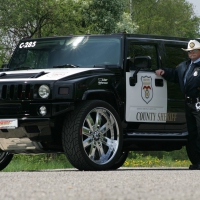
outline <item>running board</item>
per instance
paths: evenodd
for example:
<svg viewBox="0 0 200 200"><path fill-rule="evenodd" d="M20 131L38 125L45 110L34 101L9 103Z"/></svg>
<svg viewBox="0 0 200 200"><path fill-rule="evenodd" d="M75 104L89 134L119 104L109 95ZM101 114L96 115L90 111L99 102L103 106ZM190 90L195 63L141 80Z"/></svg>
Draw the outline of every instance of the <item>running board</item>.
<svg viewBox="0 0 200 200"><path fill-rule="evenodd" d="M168 151L179 150L184 146L186 145L188 138L187 139L188 133L189 132L177 133L167 133L147 132L149 133L143 132L129 132L124 136L123 145L123 150L126 151Z"/></svg>
<svg viewBox="0 0 200 200"><path fill-rule="evenodd" d="M156 136L163 137L178 137L176 136L181 137L188 136L188 132L178 133L161 133L147 132L149 133L141 132L133 132L131 133L127 133L127 136L135 136L150 137L148 136L152 137L150 136L154 137Z"/></svg>

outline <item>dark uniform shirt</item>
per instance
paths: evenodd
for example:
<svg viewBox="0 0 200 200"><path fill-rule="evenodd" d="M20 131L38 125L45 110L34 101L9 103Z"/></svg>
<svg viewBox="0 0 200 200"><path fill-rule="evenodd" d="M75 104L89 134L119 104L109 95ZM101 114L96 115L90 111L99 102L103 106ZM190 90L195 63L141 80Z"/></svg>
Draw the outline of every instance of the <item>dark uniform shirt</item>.
<svg viewBox="0 0 200 200"><path fill-rule="evenodd" d="M184 85L184 77L186 72L188 68L191 63L191 60L189 60L181 63L180 63L176 69L168 68L164 68L165 74L164 72L163 78L167 80L168 81L179 83L181 91L187 96L193 98L195 98L200 97L200 62L194 63L193 64L186 78L186 82Z"/></svg>

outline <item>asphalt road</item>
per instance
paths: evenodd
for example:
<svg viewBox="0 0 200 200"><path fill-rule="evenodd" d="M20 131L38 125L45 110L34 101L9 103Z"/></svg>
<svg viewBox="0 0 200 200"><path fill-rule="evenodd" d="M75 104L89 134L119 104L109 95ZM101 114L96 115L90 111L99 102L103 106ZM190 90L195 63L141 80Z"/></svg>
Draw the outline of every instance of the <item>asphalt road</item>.
<svg viewBox="0 0 200 200"><path fill-rule="evenodd" d="M89 172L79 171L74 169L68 170L29 171L27 172L0 172L0 200L200 200L200 171L192 171L185 168L120 168L119 170L113 171Z"/></svg>

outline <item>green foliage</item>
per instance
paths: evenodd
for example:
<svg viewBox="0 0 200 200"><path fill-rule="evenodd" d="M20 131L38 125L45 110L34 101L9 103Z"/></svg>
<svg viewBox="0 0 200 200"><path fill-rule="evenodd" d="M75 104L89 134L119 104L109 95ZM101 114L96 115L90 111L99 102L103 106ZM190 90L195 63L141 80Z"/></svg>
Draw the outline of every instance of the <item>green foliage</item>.
<svg viewBox="0 0 200 200"><path fill-rule="evenodd" d="M123 13L123 1L119 0L94 0L89 2L88 6L83 11L83 16L85 21L85 25L88 32L89 33L93 33L102 34L111 33L115 32L116 28L116 25L120 20Z"/></svg>
<svg viewBox="0 0 200 200"><path fill-rule="evenodd" d="M114 32L123 32L121 31L128 33L133 34L134 32L135 34L138 28L138 26L133 21L131 18L130 14L125 12L124 12L121 17L121 21L118 22L116 27L115 29L116 31Z"/></svg>
<svg viewBox="0 0 200 200"><path fill-rule="evenodd" d="M5 61L4 59L5 57L6 51L5 50L1 45L0 48L0 69L3 63L4 65Z"/></svg>
<svg viewBox="0 0 200 200"><path fill-rule="evenodd" d="M36 0L38 1L32 0L27 1L25 0L8 0L1 2L0 7L1 15L0 22L2 31L3 29L7 33L12 34L20 39L24 37L41 37L48 36L54 34L61 33L61 27L62 29L62 33L66 34L68 33L72 33L74 28L73 24L76 20L76 16L70 11L74 9L73 0Z"/></svg>
<svg viewBox="0 0 200 200"><path fill-rule="evenodd" d="M8 0L6 1L2 1L0 5L0 44L6 49L6 53L4 59L8 61L16 45L21 38L28 37L37 38L56 35L80 34L93 33L110 33L115 32L116 25L120 20L120 18L123 12L123 4L121 0L84 0L86 1L78 0L28 0L30 1L22 0Z"/></svg>
<svg viewBox="0 0 200 200"><path fill-rule="evenodd" d="M198 37L199 35L200 18L195 15L193 8L191 4L185 0L138 0L133 2L133 18L139 27L138 29L138 33L149 34L166 35L170 36L191 37Z"/></svg>

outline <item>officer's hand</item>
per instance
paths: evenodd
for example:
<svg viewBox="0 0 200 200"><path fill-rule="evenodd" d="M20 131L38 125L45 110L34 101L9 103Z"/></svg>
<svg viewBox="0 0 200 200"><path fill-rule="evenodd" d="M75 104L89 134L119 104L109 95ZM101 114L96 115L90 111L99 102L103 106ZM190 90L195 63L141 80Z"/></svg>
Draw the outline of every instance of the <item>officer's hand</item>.
<svg viewBox="0 0 200 200"><path fill-rule="evenodd" d="M155 72L156 75L160 76L164 75L165 71L161 69L157 70Z"/></svg>

